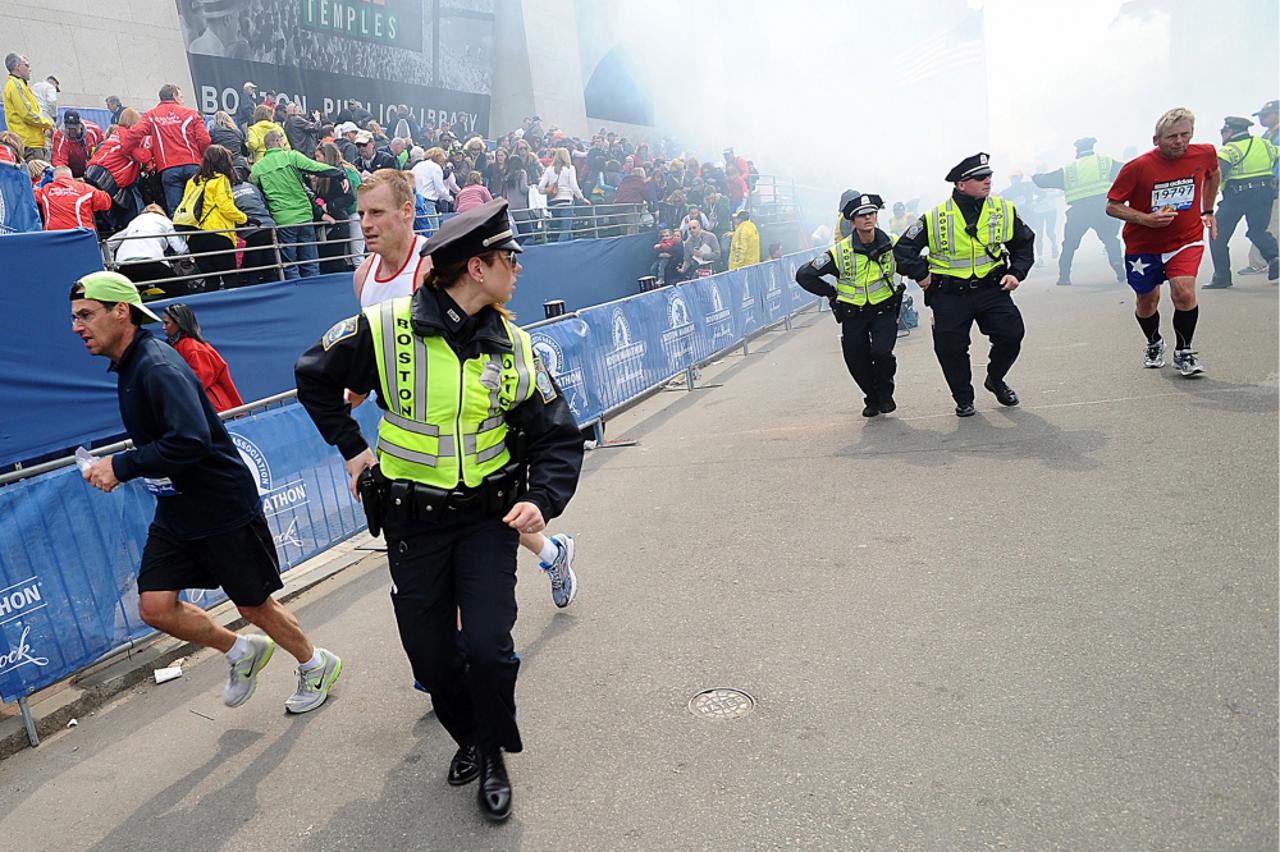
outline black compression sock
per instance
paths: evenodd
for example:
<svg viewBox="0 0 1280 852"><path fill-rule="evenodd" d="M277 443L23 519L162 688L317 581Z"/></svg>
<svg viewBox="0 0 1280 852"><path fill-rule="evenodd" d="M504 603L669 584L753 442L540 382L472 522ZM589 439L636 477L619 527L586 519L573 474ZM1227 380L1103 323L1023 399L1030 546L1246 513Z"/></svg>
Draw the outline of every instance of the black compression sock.
<svg viewBox="0 0 1280 852"><path fill-rule="evenodd" d="M1190 349L1198 318L1198 306L1188 310L1175 310L1173 318L1173 325L1178 349Z"/></svg>
<svg viewBox="0 0 1280 852"><path fill-rule="evenodd" d="M1135 314L1136 319L1149 343L1153 343L1161 339L1159 328L1160 319L1158 310L1149 317L1142 317Z"/></svg>

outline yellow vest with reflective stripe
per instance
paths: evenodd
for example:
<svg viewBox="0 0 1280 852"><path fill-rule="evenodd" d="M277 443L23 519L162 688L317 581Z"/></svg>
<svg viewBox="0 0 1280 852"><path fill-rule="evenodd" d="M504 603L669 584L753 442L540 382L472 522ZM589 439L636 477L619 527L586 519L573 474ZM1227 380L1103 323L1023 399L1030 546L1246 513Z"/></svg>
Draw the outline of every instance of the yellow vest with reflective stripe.
<svg viewBox="0 0 1280 852"><path fill-rule="evenodd" d="M1066 203L1071 204L1086 198L1104 195L1111 186L1111 173L1113 166L1113 161L1110 157L1094 154L1078 158L1063 168L1063 178Z"/></svg>
<svg viewBox="0 0 1280 852"><path fill-rule="evenodd" d="M1232 171L1224 182L1224 186L1232 182L1271 177L1277 157L1277 148L1265 138L1250 136L1227 141L1219 151L1219 158L1231 165Z"/></svg>
<svg viewBox="0 0 1280 852"><path fill-rule="evenodd" d="M896 263L891 249L877 261L853 250L853 242L857 237L856 232L841 240L829 250L837 266L838 278L836 288L838 301L860 306L868 304L877 305L894 295L893 277L896 271Z"/></svg>
<svg viewBox="0 0 1280 852"><path fill-rule="evenodd" d="M964 279L983 277L992 271L1000 262L1002 244L1012 239L1015 210L1013 203L995 196L989 196L984 202L977 223L976 237L967 235L964 217L952 197L930 211L927 216L929 254L927 259L930 273ZM983 249L989 246L996 260Z"/></svg>
<svg viewBox="0 0 1280 852"><path fill-rule="evenodd" d="M391 479L410 480L443 489L454 489L460 482L471 488L480 486L485 476L503 469L511 460L506 445L506 412L528 399L533 394L535 374L529 335L503 318L502 322L512 344L513 352L486 354L462 362L442 336L423 337L413 333L410 318L411 297L401 297L364 309L372 334L380 380L379 391L388 406L378 427L377 454L383 475Z"/></svg>

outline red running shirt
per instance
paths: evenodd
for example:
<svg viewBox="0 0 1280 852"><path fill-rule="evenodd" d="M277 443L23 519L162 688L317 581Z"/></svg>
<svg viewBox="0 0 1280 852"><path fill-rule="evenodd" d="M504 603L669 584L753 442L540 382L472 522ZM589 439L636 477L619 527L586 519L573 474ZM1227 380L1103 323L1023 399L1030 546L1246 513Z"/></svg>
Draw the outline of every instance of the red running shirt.
<svg viewBox="0 0 1280 852"><path fill-rule="evenodd" d="M1178 212L1174 221L1166 227L1157 229L1126 222L1122 231L1126 254L1154 254L1165 253L1205 239L1201 211L1212 207L1203 197L1204 181L1218 170L1217 152L1213 144L1191 144L1183 156L1175 160L1165 159L1154 149L1134 159L1123 166L1108 193L1108 200L1120 203L1128 202L1130 207L1145 213L1171 206Z"/></svg>

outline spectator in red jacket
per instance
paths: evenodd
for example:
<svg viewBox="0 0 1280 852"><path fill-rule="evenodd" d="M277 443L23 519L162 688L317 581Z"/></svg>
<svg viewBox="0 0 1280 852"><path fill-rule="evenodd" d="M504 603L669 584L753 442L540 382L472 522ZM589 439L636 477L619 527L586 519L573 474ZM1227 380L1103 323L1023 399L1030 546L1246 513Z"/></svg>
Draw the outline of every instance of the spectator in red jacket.
<svg viewBox="0 0 1280 852"><path fill-rule="evenodd" d="M103 132L94 122L82 119L76 110L68 110L64 113L62 129L54 131L51 162L55 167L68 166L75 178L82 178L95 149L103 140Z"/></svg>
<svg viewBox="0 0 1280 852"><path fill-rule="evenodd" d="M61 166L53 169L53 181L35 189L35 199L45 223L45 230L62 230L85 228L96 232L94 213L110 210L112 203L110 196L100 190L74 178L68 166Z"/></svg>
<svg viewBox="0 0 1280 852"><path fill-rule="evenodd" d="M149 137L155 170L160 174L168 214L172 216L182 199L186 183L198 171L205 149L210 145L210 136L202 117L194 110L182 105L182 92L176 84L165 84L159 91L160 103L144 114L139 122L121 135L125 146L136 146Z"/></svg>
<svg viewBox="0 0 1280 852"><path fill-rule="evenodd" d="M106 217L113 233L125 227L142 211L142 198L136 185L142 168L150 168L153 158L146 141L128 148L122 138L124 131L134 126L140 119L139 114L130 107L121 112L119 129L99 145L89 162L84 178L85 182L105 192L112 197L113 206Z"/></svg>
<svg viewBox="0 0 1280 852"><path fill-rule="evenodd" d="M230 376L227 364L214 347L203 338L199 323L192 309L181 303L174 303L167 307L162 315L163 329L168 341L194 371L216 411L221 412L244 404Z"/></svg>

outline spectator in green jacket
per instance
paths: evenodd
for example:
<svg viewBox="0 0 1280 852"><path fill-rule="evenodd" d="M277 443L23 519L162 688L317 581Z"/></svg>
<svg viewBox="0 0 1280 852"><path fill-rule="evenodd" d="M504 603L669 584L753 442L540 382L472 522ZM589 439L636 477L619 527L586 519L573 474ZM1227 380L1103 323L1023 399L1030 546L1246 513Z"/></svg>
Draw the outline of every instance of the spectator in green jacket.
<svg viewBox="0 0 1280 852"><path fill-rule="evenodd" d="M286 279L319 275L318 253L315 223L321 214L304 184L302 171L341 181L345 191L348 182L342 169L318 163L295 151L283 149L283 132L271 131L264 136L264 156L251 168L251 181L261 189L278 228L277 233Z"/></svg>

